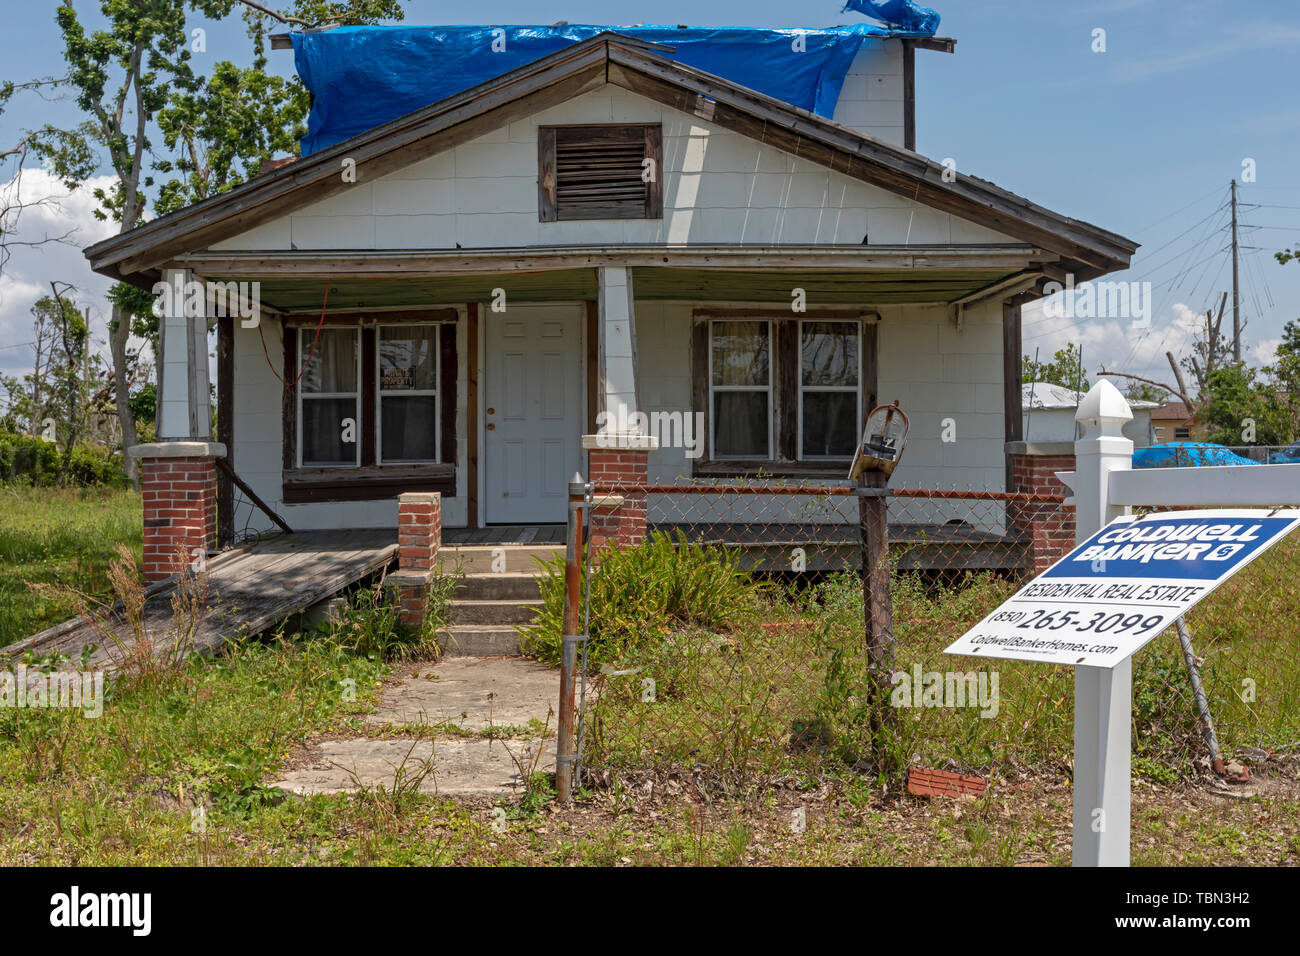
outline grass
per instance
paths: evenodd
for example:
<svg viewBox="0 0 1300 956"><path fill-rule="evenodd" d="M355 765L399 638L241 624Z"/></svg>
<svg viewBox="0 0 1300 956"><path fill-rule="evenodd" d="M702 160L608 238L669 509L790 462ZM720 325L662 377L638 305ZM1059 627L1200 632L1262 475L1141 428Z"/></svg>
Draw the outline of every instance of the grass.
<svg viewBox="0 0 1300 956"><path fill-rule="evenodd" d="M364 721L394 660L421 653L418 643L384 636L386 613L361 588L335 630L236 642L214 657L111 682L102 717L87 720L73 711L0 710L0 865L428 865L1069 864L1071 684L1068 668L944 658L942 648L1007 594L1010 584L984 575L944 588L904 576L895 580L896 670L993 667L1001 678L999 715L985 720L972 708L897 709L888 742L894 759L973 770L991 778L989 792L980 799L919 801L901 795L901 778L873 766L856 579L842 577L801 596L772 590L722 627L705 626L687 612L652 622L611 647L616 675L606 674L586 726L586 766L597 774L572 808L555 807L551 780L519 757L529 785L513 800L456 801L417 791L421 766L408 767L393 787L369 786L356 793L296 798L269 785L302 744L326 735L375 736L376 727ZM1250 799L1216 797L1188 783L1189 758L1201 749L1176 638L1169 632L1152 643L1136 661L1133 856L1135 864L1300 864L1300 763L1271 764L1272 784ZM1300 741L1300 638L1291 623L1300 573L1300 544L1292 539L1250 567L1192 615L1192 631L1225 749ZM43 493L6 499L0 530L6 563L0 577L7 612L42 626L66 611L33 607L24 579L87 585L86 569L95 566L99 591L115 536L138 542L137 504L130 494ZM539 728L496 727L480 736L534 738ZM57 531L68 523L83 529L80 538Z"/></svg>
<svg viewBox="0 0 1300 956"><path fill-rule="evenodd" d="M1015 585L985 573L945 586L903 574L893 580L895 646L891 671L970 673L998 692L995 714L976 706L896 706L873 707L864 649L860 586L855 575L837 576L798 596L775 596L765 610L723 630L684 626L680 615L644 626L638 640L626 643L602 675L589 722L587 768L618 773L706 765L724 793L760 791L769 779L791 773L821 777L849 772L896 773L906 765L948 766L989 776L1067 767L1072 753L1072 670L1028 662L946 657L942 650L1011 593ZM1300 536L1292 536L1247 568L1188 616L1221 746L1229 758L1245 747L1292 753L1300 751L1300 630L1292 624L1300 590ZM1134 657L1134 767L1136 774L1168 783L1188 778L1205 746L1177 636L1171 628Z"/></svg>
<svg viewBox="0 0 1300 956"><path fill-rule="evenodd" d="M110 593L106 572L117 543L127 543L138 559L141 546L141 508L138 495L129 490L112 489L67 490L0 485L0 646L17 641L72 616L72 604L49 594L32 594L27 582L71 586L100 598Z"/></svg>

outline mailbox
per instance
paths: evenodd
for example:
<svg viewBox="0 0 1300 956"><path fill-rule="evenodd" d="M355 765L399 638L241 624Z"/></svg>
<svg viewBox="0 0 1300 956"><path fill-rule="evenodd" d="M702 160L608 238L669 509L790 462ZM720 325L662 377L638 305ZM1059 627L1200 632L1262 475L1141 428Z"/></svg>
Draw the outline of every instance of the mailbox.
<svg viewBox="0 0 1300 956"><path fill-rule="evenodd" d="M908 419L896 402L874 408L868 416L861 443L856 452L849 476L850 480L858 481L865 472L881 472L887 480L901 458L908 426Z"/></svg>

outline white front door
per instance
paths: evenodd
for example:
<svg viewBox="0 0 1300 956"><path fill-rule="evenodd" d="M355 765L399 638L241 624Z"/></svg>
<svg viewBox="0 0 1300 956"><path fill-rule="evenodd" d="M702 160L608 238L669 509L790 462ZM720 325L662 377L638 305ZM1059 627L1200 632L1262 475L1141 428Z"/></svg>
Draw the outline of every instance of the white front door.
<svg viewBox="0 0 1300 956"><path fill-rule="evenodd" d="M567 481L581 466L580 438L583 428L584 369L581 337L584 312L582 305L511 305L501 314L485 306L485 378L484 395L485 499L484 520L488 523L523 524L567 521Z"/></svg>

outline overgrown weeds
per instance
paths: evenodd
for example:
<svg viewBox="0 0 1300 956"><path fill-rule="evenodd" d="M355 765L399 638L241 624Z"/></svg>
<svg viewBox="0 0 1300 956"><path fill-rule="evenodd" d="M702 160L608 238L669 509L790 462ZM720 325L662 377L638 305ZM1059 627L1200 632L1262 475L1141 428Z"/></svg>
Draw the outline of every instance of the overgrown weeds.
<svg viewBox="0 0 1300 956"><path fill-rule="evenodd" d="M676 628L689 627L727 631L758 609L768 586L740 567L738 554L725 548L691 543L679 529L675 536L655 531L640 547L611 549L601 554L591 574L588 655L593 664L610 663L643 641L655 639ZM564 619L564 555L539 564L543 607L532 624L518 627L524 651L555 667L559 663Z"/></svg>

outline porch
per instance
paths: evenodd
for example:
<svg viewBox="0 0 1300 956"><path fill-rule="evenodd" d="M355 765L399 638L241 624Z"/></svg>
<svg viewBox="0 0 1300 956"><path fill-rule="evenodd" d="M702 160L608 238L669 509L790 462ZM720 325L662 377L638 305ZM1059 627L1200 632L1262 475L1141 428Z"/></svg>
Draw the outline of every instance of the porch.
<svg viewBox="0 0 1300 956"><path fill-rule="evenodd" d="M295 528L392 525L395 495L405 491L439 491L447 531L503 525L536 526L564 521L564 487L573 472L591 473L585 436L633 430L635 414L668 421L676 433L648 435L647 476L656 481L715 480L762 474L798 481L843 477L864 416L880 398L899 398L918 426L901 477L916 483L1004 488L1008 462L1001 447L1009 397L1002 387L1007 291L1036 282L1035 248L1005 245L889 248L789 248L482 250L450 253L206 252L179 257L177 262L208 283L256 282L261 294L256 321L218 318L218 394L218 433L234 471ZM333 337L326 353L355 354L357 372L342 392L313 397L323 339ZM751 348L733 364L761 362L764 376L736 387L711 370L723 351L722 328L745 330L726 339L725 349ZM821 394L801 386L799 366L812 343L852 355L841 367L824 366ZM386 408L414 405L390 386L424 385L420 416L402 415L405 446L387 448ZM263 520L220 474L224 514ZM939 443L939 422L950 416L970 440L955 457ZM432 357L437 372L395 367L395 348ZM338 423L314 413L327 407L337 419L355 418L355 442L340 441ZM237 529L223 520L218 537L228 543ZM347 414L328 404L342 395Z"/></svg>

